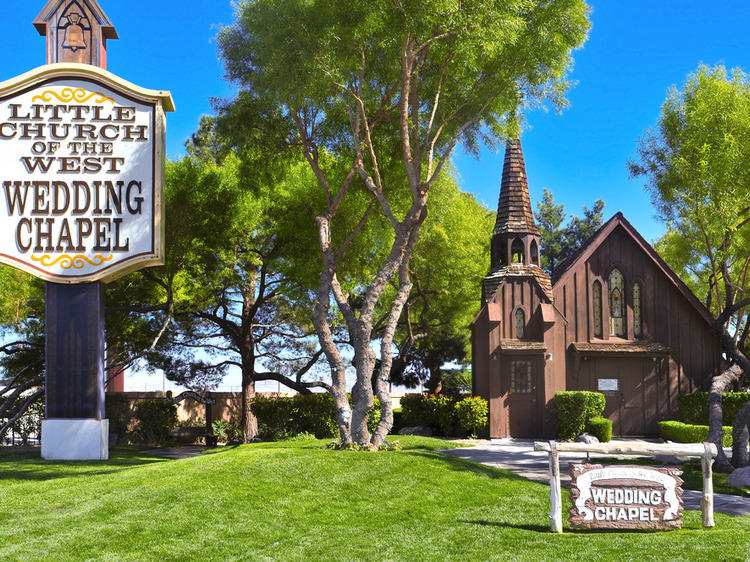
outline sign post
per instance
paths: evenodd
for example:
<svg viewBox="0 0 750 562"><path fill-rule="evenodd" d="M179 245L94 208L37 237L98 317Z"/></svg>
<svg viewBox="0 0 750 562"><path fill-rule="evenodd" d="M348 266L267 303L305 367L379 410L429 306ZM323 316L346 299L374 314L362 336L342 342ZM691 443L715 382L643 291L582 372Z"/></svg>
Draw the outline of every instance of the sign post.
<svg viewBox="0 0 750 562"><path fill-rule="evenodd" d="M104 283L142 267L162 264L163 246L162 198L165 150L165 111L175 110L169 92L143 89L105 71L107 40L119 37L96 0L50 0L33 24L47 39L47 65L0 84L0 236L0 261L46 280L46 391L45 418L42 425L42 458L54 460L95 460L108 458L108 424L104 410L105 370Z"/></svg>

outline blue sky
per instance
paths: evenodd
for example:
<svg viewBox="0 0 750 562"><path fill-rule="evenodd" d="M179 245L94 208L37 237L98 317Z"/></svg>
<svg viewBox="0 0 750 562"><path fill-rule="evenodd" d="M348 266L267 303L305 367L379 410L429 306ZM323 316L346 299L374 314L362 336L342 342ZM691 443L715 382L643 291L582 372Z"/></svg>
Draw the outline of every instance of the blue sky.
<svg viewBox="0 0 750 562"><path fill-rule="evenodd" d="M597 0L591 2L593 27L585 47L575 53L575 65L571 78L578 82L569 95L571 106L561 114L539 111L527 116L530 127L522 136L533 205L546 187L554 192L556 200L565 204L568 211L578 213L597 198L605 200L607 217L621 210L649 242L663 234L663 225L657 221L641 180L629 180L625 162L634 155L637 140L649 126L653 126L670 85L680 85L701 62L750 69L750 3L745 0ZM168 155L173 158L183 155L185 139L194 131L202 114L211 111L210 98L232 96L232 88L225 82L214 39L218 25L232 23L233 11L230 0L99 0L122 39L109 42L109 71L143 87L171 90L178 111L168 116ZM10 78L45 63L45 42L31 24L45 4L44 0L4 0L0 49L4 54L0 80ZM458 151L454 160L464 188L492 208L497 204L503 153L483 150L479 159Z"/></svg>
<svg viewBox="0 0 750 562"><path fill-rule="evenodd" d="M578 82L569 95L571 106L561 114L539 111L527 116L530 127L522 137L533 204L540 199L543 187L551 190L568 211L578 213L597 198L605 199L607 216L621 210L649 241L659 237L664 228L656 219L641 180L629 180L625 162L634 155L637 140L647 127L654 125L669 86L681 83L700 63L750 67L750 43L747 38L750 16L750 3L744 0L608 0L591 2L593 27L585 47L575 53L575 66L571 77ZM116 27L121 39L109 42L109 70L144 87L171 90L178 110L168 118L168 156L177 158L184 153L184 141L196 128L201 114L211 112L210 97L231 97L233 88L225 82L214 39L218 25L232 23L233 9L230 0L100 0L100 4ZM46 2L42 0L4 0L0 47L5 54L0 79L10 78L45 62L44 39L37 34L31 23ZM454 159L463 187L491 207L496 206L503 155L502 151L483 150L479 160L459 150Z"/></svg>

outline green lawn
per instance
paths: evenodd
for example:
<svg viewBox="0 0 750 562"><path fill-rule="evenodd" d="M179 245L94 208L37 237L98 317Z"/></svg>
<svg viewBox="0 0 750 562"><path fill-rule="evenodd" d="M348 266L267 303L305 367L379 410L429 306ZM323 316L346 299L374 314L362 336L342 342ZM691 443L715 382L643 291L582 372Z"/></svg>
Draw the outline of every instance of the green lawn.
<svg viewBox="0 0 750 562"><path fill-rule="evenodd" d="M505 472L434 453L448 443L428 438L403 438L406 449L400 452L366 453L325 450L323 441L247 445L180 461L162 461L125 451L115 452L112 460L104 463L44 463L34 453L0 454L0 560L223 560L227 559L322 560L509 560L613 559L706 560L746 560L750 551L750 518L716 515L716 529L702 531L699 512L686 512L684 530L673 532L572 533L556 536L548 531L548 487Z"/></svg>

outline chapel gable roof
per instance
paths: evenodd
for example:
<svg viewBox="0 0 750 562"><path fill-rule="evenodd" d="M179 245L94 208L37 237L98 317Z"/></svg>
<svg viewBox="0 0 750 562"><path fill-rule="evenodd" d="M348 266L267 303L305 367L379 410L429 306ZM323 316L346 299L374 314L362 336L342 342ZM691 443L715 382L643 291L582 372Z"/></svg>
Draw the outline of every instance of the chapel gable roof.
<svg viewBox="0 0 750 562"><path fill-rule="evenodd" d="M564 283L585 261L589 259L615 229L619 227L624 231L665 276L709 325L713 324L714 318L702 303L680 278L622 214L618 212L593 235L572 255L567 259L552 273L552 287Z"/></svg>

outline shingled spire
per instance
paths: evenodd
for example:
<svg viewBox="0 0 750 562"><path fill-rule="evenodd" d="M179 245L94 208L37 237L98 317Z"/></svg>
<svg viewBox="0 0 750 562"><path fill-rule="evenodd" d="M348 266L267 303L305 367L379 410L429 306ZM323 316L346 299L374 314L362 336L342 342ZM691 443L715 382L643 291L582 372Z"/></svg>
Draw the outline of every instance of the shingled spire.
<svg viewBox="0 0 750 562"><path fill-rule="evenodd" d="M514 264L539 266L539 254L540 232L534 220L530 199L527 177L520 140L512 139L507 142L498 206L497 218L493 233L491 267L493 271Z"/></svg>
<svg viewBox="0 0 750 562"><path fill-rule="evenodd" d="M507 143L498 206L497 219L493 234L503 233L526 234L534 234L538 236L540 232L534 220L531 206L528 183L520 140L509 140Z"/></svg>

